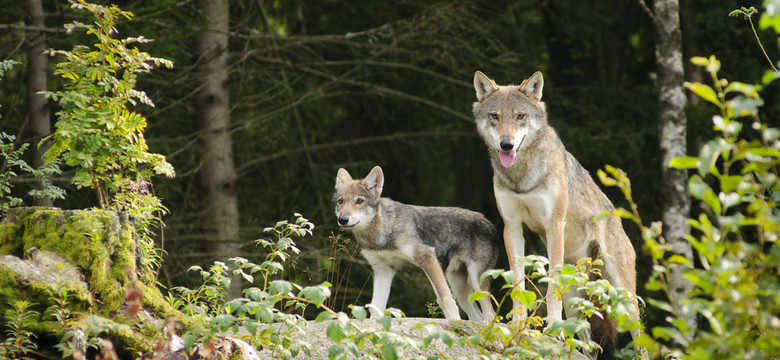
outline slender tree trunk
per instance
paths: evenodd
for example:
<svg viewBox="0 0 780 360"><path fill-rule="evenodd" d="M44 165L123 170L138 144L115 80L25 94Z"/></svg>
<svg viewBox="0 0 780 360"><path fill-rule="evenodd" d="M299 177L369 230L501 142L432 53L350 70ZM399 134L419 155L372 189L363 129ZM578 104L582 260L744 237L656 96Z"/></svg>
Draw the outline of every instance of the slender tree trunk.
<svg viewBox="0 0 780 360"><path fill-rule="evenodd" d="M662 181L664 237L672 247L672 252L683 256L692 261L692 250L690 244L683 238L691 231L687 221L690 211L690 198L687 192L687 171L669 168L669 161L674 157L686 155L686 122L685 109L687 101L683 88L684 72L682 53L682 40L679 15L680 9L678 0L655 0L654 11L656 34L656 54L659 94L658 104L659 108L660 144L662 156ZM687 296L692 284L681 277L680 268L673 271L669 284L674 298L670 300L679 305L679 301ZM695 330L695 321L687 325Z"/></svg>
<svg viewBox="0 0 780 360"><path fill-rule="evenodd" d="M46 39L44 31L27 30L25 35L29 42L27 54L27 108L31 129L34 135L32 143L33 167L38 168L43 165L43 155L51 145L48 141L38 146L40 140L51 133L50 117L48 104L44 96L37 93L47 89L47 59L43 53L46 45ZM33 29L43 29L45 24L45 17L41 0L25 0L24 4L28 18L28 26ZM34 204L40 206L53 206L53 201L45 197L35 197Z"/></svg>
<svg viewBox="0 0 780 360"><path fill-rule="evenodd" d="M205 210L202 223L210 243L209 250L223 261L231 257L237 256L240 247L239 236L239 214L236 187L237 174L234 165L232 143L230 132L230 101L228 85L228 24L229 7L228 0L199 0L200 8L207 19L203 31L196 36L195 43L196 52L199 57L196 63L199 89L196 94L197 125L201 140L202 164L198 174L199 181L202 187ZM239 279L234 279L228 295L232 298L240 295Z"/></svg>

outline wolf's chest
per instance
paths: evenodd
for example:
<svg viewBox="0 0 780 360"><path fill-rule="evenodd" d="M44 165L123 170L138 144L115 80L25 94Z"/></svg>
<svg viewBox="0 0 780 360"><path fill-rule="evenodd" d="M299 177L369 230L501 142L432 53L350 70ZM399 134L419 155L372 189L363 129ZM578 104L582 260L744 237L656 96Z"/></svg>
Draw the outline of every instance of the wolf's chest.
<svg viewBox="0 0 780 360"><path fill-rule="evenodd" d="M414 250L410 247L406 249L402 247L400 248L378 250L363 248L361 252L371 265L381 263L392 268L397 269L408 267L419 266L414 259Z"/></svg>

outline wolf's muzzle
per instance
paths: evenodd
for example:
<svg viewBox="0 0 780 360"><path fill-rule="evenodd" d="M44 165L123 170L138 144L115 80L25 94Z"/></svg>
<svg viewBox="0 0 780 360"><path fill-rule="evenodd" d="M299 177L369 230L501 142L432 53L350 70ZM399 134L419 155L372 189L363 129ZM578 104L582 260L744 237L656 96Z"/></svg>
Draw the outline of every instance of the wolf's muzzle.
<svg viewBox="0 0 780 360"><path fill-rule="evenodd" d="M514 145L512 141L510 140L501 140L499 146L500 144L500 148L504 151L511 151L514 147Z"/></svg>
<svg viewBox="0 0 780 360"><path fill-rule="evenodd" d="M337 223L338 221L339 225L344 226L348 224L349 222L349 217L339 216L337 219Z"/></svg>

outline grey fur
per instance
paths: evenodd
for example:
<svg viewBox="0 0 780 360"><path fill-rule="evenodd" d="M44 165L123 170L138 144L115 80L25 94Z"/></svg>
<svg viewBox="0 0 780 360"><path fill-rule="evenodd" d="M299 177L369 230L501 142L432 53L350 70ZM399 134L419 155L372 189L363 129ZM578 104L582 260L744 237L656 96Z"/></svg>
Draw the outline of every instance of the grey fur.
<svg viewBox="0 0 780 360"><path fill-rule="evenodd" d="M479 302L481 309L466 300L475 291L489 291L489 279L479 282L480 274L494 266L498 256L498 234L493 224L480 213L456 207L425 207L404 204L390 199L380 197L384 178L381 168L377 166L363 179L353 180L345 169L340 169L336 181L336 189L333 199L339 225L353 232L362 252L374 270L374 295L370 308L372 317L381 316L385 308L391 279L396 269L409 266L417 266L425 271L434 289L440 307L448 319L461 319L447 283L447 279L460 305L466 312L470 320L480 321L492 318L494 314L489 298Z"/></svg>
<svg viewBox="0 0 780 360"><path fill-rule="evenodd" d="M604 262L603 277L613 285L636 293L635 251L618 218L610 217L597 221L592 220L598 215L614 210L614 206L599 188L588 173L566 149L554 129L548 124L546 106L542 101L543 77L538 71L518 86L500 86L477 70L473 79L477 100L472 107L477 129L487 145L494 176L494 189L498 207L504 222L504 241L512 270L518 271L515 256L524 256L524 226L539 234L546 245L551 268L567 263L572 263L597 251ZM554 295L552 287L548 287L547 298L548 322L561 319L563 301ZM608 357L611 350L606 348L614 345L615 331L606 328L615 324L605 323L598 326L597 340L605 347L603 355ZM631 332L635 340L640 332L636 330ZM518 286L524 289L524 283L519 281ZM567 308L567 316L574 316ZM634 315L639 316L638 306Z"/></svg>

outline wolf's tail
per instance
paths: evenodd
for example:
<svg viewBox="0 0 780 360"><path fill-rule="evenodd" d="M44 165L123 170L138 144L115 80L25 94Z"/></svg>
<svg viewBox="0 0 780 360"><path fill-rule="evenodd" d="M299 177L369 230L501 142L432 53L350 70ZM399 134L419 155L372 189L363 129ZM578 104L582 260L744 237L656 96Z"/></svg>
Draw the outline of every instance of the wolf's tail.
<svg viewBox="0 0 780 360"><path fill-rule="evenodd" d="M593 340L601 346L602 350L598 355L597 360L610 360L614 359L614 356L618 333L615 321L611 319L603 319L593 314L589 319L591 326Z"/></svg>
<svg viewBox="0 0 780 360"><path fill-rule="evenodd" d="M618 332L615 320L607 318L605 314L603 318L595 315L589 318L592 334L592 338L602 349L597 358L599 360L610 360L614 359L615 348L616 348ZM592 259L597 259L602 257L602 249L596 241L592 241L589 245L588 253ZM592 273L589 280L594 281L599 277ZM604 261L610 261L606 257Z"/></svg>

